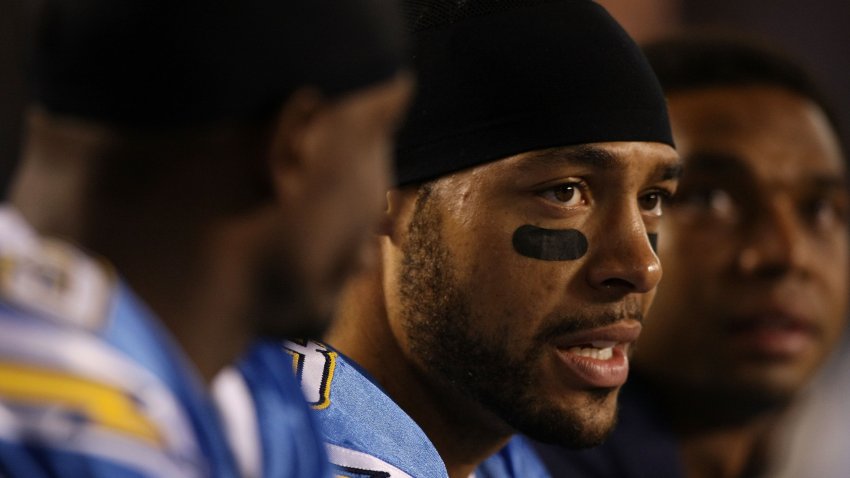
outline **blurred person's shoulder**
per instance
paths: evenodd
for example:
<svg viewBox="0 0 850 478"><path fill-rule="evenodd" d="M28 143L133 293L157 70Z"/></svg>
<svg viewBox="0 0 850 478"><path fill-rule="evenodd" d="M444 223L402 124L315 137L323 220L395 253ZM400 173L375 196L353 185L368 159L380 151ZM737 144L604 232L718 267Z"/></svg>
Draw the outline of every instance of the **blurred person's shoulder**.
<svg viewBox="0 0 850 478"><path fill-rule="evenodd" d="M109 340L109 315L115 299L115 280L107 267L72 246L59 241L40 238L12 208L0 206L0 377L0 470L15 476L67 475L108 476L190 476L197 454L188 423L175 398L162 381Z"/></svg>

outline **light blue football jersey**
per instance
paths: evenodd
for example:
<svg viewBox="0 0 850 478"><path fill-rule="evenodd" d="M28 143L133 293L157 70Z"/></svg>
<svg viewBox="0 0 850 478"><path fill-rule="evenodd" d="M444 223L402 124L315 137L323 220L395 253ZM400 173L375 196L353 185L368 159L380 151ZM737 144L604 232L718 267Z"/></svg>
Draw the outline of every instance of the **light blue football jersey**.
<svg viewBox="0 0 850 478"><path fill-rule="evenodd" d="M0 397L0 476L36 478L57 476L80 477L235 477L239 475L213 402L190 363L159 322L127 286L106 267L65 243L38 237L12 208L0 208Z"/></svg>
<svg viewBox="0 0 850 478"><path fill-rule="evenodd" d="M356 364L328 346L315 342L292 342L283 345L270 343L261 345L267 352L266 359L273 359L273 354L279 354L277 369L293 371L300 382L306 399L318 419L330 460L336 469L336 476L352 478L448 478L446 468L438 452L420 427ZM498 453L484 462L475 473L475 478L548 478L548 474L530 447L521 438L516 437Z"/></svg>

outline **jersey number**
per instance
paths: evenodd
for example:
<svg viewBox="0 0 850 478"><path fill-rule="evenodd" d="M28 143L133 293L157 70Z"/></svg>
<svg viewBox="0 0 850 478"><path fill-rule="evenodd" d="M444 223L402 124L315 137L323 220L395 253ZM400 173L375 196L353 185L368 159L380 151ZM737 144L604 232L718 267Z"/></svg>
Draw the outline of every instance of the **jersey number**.
<svg viewBox="0 0 850 478"><path fill-rule="evenodd" d="M313 409L320 410L327 408L330 404L330 390L336 364L337 353L329 350L324 346L315 342L301 342L289 341L284 344L285 351L292 356L293 372L301 384L305 398Z"/></svg>

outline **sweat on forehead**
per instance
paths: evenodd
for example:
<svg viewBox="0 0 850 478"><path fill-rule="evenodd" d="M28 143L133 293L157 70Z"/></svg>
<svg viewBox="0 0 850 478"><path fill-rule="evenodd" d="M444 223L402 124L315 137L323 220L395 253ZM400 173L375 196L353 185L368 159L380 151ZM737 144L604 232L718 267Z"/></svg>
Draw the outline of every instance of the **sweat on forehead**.
<svg viewBox="0 0 850 478"><path fill-rule="evenodd" d="M640 141L673 144L664 99L654 75L638 47L600 5L588 0L515 1L473 0L466 2L437 2L442 8L422 9L423 1L409 0L404 3L413 22L413 62L418 74L418 94L398 141L397 166L399 185L426 181L459 170L525 152L553 147L616 141ZM431 22L422 19L430 15L439 16ZM418 15L410 15L410 10L419 8Z"/></svg>

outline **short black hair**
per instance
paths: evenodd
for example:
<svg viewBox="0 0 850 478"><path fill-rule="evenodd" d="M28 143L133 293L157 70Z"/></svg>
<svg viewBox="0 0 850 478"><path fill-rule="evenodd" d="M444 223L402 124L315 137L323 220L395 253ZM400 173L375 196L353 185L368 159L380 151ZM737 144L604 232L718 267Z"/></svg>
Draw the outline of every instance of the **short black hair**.
<svg viewBox="0 0 850 478"><path fill-rule="evenodd" d="M830 103L815 79L799 61L788 54L758 39L735 34L712 31L699 31L682 33L646 44L643 49L666 94L719 86L742 86L759 85L779 87L813 101L826 115L836 134L840 131L837 117Z"/></svg>

